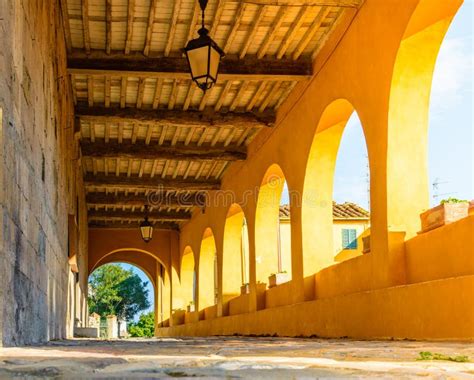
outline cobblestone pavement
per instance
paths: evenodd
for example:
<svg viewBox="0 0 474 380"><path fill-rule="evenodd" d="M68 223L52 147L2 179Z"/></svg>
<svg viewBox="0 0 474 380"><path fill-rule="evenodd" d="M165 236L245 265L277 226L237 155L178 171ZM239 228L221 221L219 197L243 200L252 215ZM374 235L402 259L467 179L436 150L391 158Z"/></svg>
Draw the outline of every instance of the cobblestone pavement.
<svg viewBox="0 0 474 380"><path fill-rule="evenodd" d="M35 379L39 378L76 379L103 378L112 379L148 379L182 377L262 379L339 378L418 378L474 378L474 363L444 360L426 361L417 359L421 350L451 356L466 356L474 362L474 347L471 343L451 342L372 341L306 339L290 338L214 337L203 338L161 339L132 339L108 341L80 339L51 342L45 346L0 349L0 379Z"/></svg>

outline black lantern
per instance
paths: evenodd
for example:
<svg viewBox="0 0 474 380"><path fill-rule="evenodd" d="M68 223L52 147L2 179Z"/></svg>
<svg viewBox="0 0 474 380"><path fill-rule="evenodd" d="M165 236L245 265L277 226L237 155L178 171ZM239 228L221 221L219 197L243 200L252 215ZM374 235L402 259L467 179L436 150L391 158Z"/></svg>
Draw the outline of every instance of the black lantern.
<svg viewBox="0 0 474 380"><path fill-rule="evenodd" d="M141 223L140 226L140 230L142 238L145 242L146 243L150 242L152 238L153 228L152 224L149 222L148 217L148 205L145 205L145 214L144 219Z"/></svg>
<svg viewBox="0 0 474 380"><path fill-rule="evenodd" d="M199 0L200 5L202 12L202 27L198 30L199 37L188 42L187 46L183 49L187 58L191 73L192 79L204 92L212 87L217 80L218 71L221 58L225 55L222 49L218 46L216 42L212 40L208 34L209 32L204 25L204 13L208 0Z"/></svg>

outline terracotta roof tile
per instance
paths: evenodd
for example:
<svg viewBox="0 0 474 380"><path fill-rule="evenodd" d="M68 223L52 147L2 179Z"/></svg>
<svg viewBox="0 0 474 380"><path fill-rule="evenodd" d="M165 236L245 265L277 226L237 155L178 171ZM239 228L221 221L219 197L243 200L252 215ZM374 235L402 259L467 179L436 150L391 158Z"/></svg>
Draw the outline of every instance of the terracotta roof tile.
<svg viewBox="0 0 474 380"><path fill-rule="evenodd" d="M338 204L335 202L333 202L333 219L369 219L370 213L366 210L354 203L346 202L342 204ZM281 205L279 215L281 219L286 219L290 217L290 205Z"/></svg>

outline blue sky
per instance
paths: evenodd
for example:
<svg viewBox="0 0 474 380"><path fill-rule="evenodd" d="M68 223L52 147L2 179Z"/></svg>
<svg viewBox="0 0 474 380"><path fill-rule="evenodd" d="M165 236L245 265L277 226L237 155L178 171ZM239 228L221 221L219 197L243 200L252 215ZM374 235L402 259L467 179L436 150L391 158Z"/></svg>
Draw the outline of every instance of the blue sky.
<svg viewBox="0 0 474 380"><path fill-rule="evenodd" d="M439 52L433 79L430 108L429 147L428 163L429 167L430 201L433 206L444 198L452 196L461 199L474 199L473 170L474 161L473 150L474 143L473 124L473 25L474 1L466 0L453 21ZM354 113L347 125L342 138L336 166L334 189L334 198L337 202L352 201L368 208L367 175L367 152L361 126L356 114ZM433 191L433 182L439 182L438 191Z"/></svg>
<svg viewBox="0 0 474 380"><path fill-rule="evenodd" d="M474 169L473 99L473 29L474 0L466 0L456 16L447 34L440 51L434 74L431 98L429 135L429 168L431 203L436 205L441 199L451 196L462 199L474 199L473 173ZM334 187L334 199L338 202L352 201L368 209L367 175L367 153L364 138L358 117L354 114L346 126L342 139L337 160ZM153 306L153 288L146 275L139 268L133 267L143 280L148 282L150 302ZM435 200L432 185L437 179L439 183L437 194L441 195ZM121 264L127 269L133 266ZM154 310L152 305L149 311Z"/></svg>

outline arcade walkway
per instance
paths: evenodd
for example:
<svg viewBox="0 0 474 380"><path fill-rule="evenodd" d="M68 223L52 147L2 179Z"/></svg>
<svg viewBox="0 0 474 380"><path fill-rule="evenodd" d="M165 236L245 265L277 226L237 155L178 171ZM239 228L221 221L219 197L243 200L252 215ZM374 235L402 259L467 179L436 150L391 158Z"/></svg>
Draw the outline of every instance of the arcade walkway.
<svg viewBox="0 0 474 380"><path fill-rule="evenodd" d="M142 379L182 377L231 378L279 378L354 377L415 378L422 377L467 378L474 373L474 364L445 361L417 361L421 350L453 356L464 355L474 359L474 347L466 343L448 343L401 341L364 341L276 338L209 337L201 338L129 340L115 341L74 340L51 342L43 347L7 348L0 351L0 378L108 378L127 378Z"/></svg>

